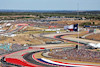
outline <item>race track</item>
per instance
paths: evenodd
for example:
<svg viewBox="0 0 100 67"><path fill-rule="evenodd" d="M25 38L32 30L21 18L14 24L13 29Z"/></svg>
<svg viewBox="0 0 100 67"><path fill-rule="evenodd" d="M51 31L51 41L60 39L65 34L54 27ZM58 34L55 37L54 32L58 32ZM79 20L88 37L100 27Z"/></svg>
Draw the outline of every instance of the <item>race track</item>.
<svg viewBox="0 0 100 67"><path fill-rule="evenodd" d="M27 61L27 62L23 62L22 60L21 62L28 64L29 67L57 67L57 66L60 67L59 65L53 65L53 64L42 64L42 63L36 61L36 59L38 59L38 58L35 59L33 58L33 54L37 53L41 51L40 49L39 50L37 49L38 51L32 51L32 52L28 52L28 53L26 53L21 56L23 57L23 60ZM74 43L79 43L75 41L72 41L67 39L63 39L62 36L69 35L71 34L57 35L57 36L54 36L55 39L62 40L63 41L63 40L66 40ZM66 65L67 66L61 65L61 67L77 67L77 66L74 66L74 63L73 66L70 66L69 65L68 66ZM95 65L85 65L85 66L83 65L83 67L86 67L86 66L89 67L90 66L90 67ZM30 64L38 65L38 66L29 66ZM19 63L15 65L20 65L23 66L23 64L20 63L20 64ZM84 45L84 43L80 43L81 45ZM96 66L96 67L99 67L99 66ZM28 50L25 50L28 51ZM39 59L41 59L39 58ZM29 63L31 63L29 64ZM29 49L30 50L30 49ZM5 57L6 57L6 56ZM78 65L78 64L77 64ZM79 66L78 66L79 67Z"/></svg>

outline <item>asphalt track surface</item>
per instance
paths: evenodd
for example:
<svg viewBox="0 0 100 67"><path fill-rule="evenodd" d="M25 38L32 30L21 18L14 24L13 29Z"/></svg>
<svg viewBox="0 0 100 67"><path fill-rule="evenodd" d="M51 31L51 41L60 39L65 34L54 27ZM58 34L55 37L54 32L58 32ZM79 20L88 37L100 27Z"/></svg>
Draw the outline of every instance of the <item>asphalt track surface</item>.
<svg viewBox="0 0 100 67"><path fill-rule="evenodd" d="M60 35L54 36L54 38L59 40L64 41L62 40L70 41L70 40L62 38L62 36L68 35L72 35L70 34L63 34L65 35ZM71 41L71 42L78 43L78 42Z"/></svg>
<svg viewBox="0 0 100 67"><path fill-rule="evenodd" d="M59 40L64 41L64 40L67 41L78 44L78 42L79 41L74 41L67 39L61 38L66 35L72 35L70 34L63 34L65 35L60 35L54 36L54 38ZM83 46L88 44L85 42L79 42L79 44L80 44Z"/></svg>
<svg viewBox="0 0 100 67"><path fill-rule="evenodd" d="M57 66L52 66L40 63L34 60L32 57L33 54L38 52L40 51L34 51L36 52L32 52L24 55L23 58L27 61L33 64L34 64L46 67L55 67Z"/></svg>

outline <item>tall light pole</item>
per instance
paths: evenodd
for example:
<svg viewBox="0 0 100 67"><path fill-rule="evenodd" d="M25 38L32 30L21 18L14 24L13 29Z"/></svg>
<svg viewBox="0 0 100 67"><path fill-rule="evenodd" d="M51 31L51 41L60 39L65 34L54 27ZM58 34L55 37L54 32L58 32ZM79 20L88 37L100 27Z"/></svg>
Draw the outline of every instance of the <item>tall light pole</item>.
<svg viewBox="0 0 100 67"><path fill-rule="evenodd" d="M79 20L78 18L79 16L79 3L77 3L77 20ZM79 48L79 21L78 22L78 50Z"/></svg>

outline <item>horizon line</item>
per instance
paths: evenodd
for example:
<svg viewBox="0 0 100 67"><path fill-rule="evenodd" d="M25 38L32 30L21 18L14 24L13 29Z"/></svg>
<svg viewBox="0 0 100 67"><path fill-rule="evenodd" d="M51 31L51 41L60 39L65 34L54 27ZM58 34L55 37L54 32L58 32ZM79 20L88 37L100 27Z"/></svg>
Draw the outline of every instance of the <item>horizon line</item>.
<svg viewBox="0 0 100 67"><path fill-rule="evenodd" d="M20 10L27 11L100 11L100 10L37 10L25 9L0 9L1 10L18 10L22 11Z"/></svg>

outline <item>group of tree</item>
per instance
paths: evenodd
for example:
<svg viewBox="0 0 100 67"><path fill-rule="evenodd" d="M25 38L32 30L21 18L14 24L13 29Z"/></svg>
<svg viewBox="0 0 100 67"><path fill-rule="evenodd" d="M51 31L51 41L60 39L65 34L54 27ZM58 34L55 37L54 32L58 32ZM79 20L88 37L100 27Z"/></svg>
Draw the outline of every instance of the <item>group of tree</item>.
<svg viewBox="0 0 100 67"><path fill-rule="evenodd" d="M85 23L81 23L80 26L90 26L88 25L95 26L96 25L96 26L100 25L99 23L98 25L96 24L94 23L96 22L83 22Z"/></svg>
<svg viewBox="0 0 100 67"><path fill-rule="evenodd" d="M18 15L34 15L40 18L44 18L48 17L57 16L59 17L64 16L67 18L77 18L77 12L45 12L41 13L37 12L39 13L33 12L0 12L0 16L5 16ZM78 18L86 17L84 18L89 19L91 20L92 19L96 20L100 20L100 11L82 11L84 12L79 12L79 14Z"/></svg>

